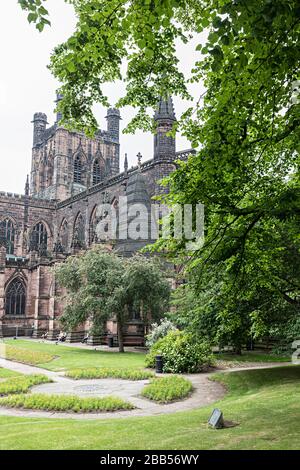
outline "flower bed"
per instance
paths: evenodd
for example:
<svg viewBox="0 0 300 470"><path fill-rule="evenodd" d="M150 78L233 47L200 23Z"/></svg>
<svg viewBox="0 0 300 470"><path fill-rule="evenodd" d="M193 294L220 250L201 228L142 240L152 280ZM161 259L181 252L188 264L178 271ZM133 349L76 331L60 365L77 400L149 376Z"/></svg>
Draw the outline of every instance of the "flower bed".
<svg viewBox="0 0 300 470"><path fill-rule="evenodd" d="M145 386L141 393L145 397L157 402L162 403L168 403L179 400L183 399L188 396L191 392L193 387L191 382L183 377L177 376L171 376L167 377L157 378L153 379L149 385Z"/></svg>
<svg viewBox="0 0 300 470"><path fill-rule="evenodd" d="M77 380L82 379L92 379L111 378L115 378L129 380L143 380L155 377L154 376L153 372L142 370L144 369L126 369L104 368L88 368L86 369L73 369L66 372L65 375L70 378Z"/></svg>
<svg viewBox="0 0 300 470"><path fill-rule="evenodd" d="M0 383L0 396L4 396L12 394L26 393L32 386L51 382L53 381L46 376L42 375L27 375L29 376L12 377Z"/></svg>
<svg viewBox="0 0 300 470"><path fill-rule="evenodd" d="M39 351L35 351L21 348L7 344L2 344L0 348L0 357L10 360L23 363L25 364L34 365L46 363L52 361L55 357L55 356Z"/></svg>
<svg viewBox="0 0 300 470"><path fill-rule="evenodd" d="M135 408L133 405L119 398L111 396L100 398L81 398L76 396L68 395L24 394L14 395L6 397L0 399L0 406L14 408L18 408L34 410L39 410L63 412L63 411L82 412L109 412L123 410L130 410Z"/></svg>

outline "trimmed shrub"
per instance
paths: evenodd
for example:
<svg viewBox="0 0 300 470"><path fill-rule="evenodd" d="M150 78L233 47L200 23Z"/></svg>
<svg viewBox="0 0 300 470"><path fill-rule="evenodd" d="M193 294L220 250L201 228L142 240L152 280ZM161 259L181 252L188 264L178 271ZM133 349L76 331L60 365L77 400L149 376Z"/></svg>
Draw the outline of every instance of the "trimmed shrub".
<svg viewBox="0 0 300 470"><path fill-rule="evenodd" d="M123 410L130 410L135 408L132 404L117 397L110 396L101 398L81 398L76 396L68 395L24 394L12 395L0 399L0 406L14 408L18 408L34 410L55 411L60 412L64 411L81 412L105 412Z"/></svg>
<svg viewBox="0 0 300 470"><path fill-rule="evenodd" d="M174 331L177 329L175 325L169 320L167 319L163 319L159 324L154 322L151 326L151 332L146 337L146 345L150 348L160 339L166 336L169 332L170 331Z"/></svg>
<svg viewBox="0 0 300 470"><path fill-rule="evenodd" d="M191 382L187 379L183 377L177 376L170 376L168 377L156 378L152 380L150 384L144 387L141 393L143 396L160 403L168 403L179 400L183 399L188 396L191 392L193 387Z"/></svg>
<svg viewBox="0 0 300 470"><path fill-rule="evenodd" d="M146 367L155 368L155 356L159 355L163 355L163 372L168 373L194 373L203 371L209 366L214 364L214 359L209 343L197 341L193 335L184 331L175 330L177 331L170 331L167 336L159 340L154 344L146 358Z"/></svg>
<svg viewBox="0 0 300 470"><path fill-rule="evenodd" d="M125 369L103 368L89 368L87 369L73 369L66 372L65 376L76 380L83 379L90 379L113 378L117 378L127 380L143 380L151 378L155 375L152 372L141 369Z"/></svg>
<svg viewBox="0 0 300 470"><path fill-rule="evenodd" d="M0 396L4 396L12 394L26 393L32 386L41 384L46 383L52 382L53 381L44 375L29 375L27 376L13 377L6 380L0 383Z"/></svg>
<svg viewBox="0 0 300 470"><path fill-rule="evenodd" d="M56 357L46 353L39 351L34 351L26 349L21 348L7 344L3 344L0 348L0 357L10 360L23 363L25 364L34 365L46 363L51 361Z"/></svg>

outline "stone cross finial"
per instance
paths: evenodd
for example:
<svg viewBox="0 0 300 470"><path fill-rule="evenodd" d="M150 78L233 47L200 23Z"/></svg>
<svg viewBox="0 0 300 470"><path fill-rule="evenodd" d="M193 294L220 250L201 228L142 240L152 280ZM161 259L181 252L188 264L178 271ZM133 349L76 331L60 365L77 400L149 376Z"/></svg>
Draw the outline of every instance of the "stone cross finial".
<svg viewBox="0 0 300 470"><path fill-rule="evenodd" d="M138 167L140 168L141 167L142 157L141 153L139 152L137 156L138 160Z"/></svg>
<svg viewBox="0 0 300 470"><path fill-rule="evenodd" d="M27 177L25 187L25 195L28 196L29 194L29 175L27 175Z"/></svg>
<svg viewBox="0 0 300 470"><path fill-rule="evenodd" d="M127 152L125 155L124 166L124 170L126 174L128 171L128 161Z"/></svg>

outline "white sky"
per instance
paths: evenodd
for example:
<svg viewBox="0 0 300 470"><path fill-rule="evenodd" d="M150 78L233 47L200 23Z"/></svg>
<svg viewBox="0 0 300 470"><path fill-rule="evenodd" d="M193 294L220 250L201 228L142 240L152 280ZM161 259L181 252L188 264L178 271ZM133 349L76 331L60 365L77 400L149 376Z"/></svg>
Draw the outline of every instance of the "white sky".
<svg viewBox="0 0 300 470"><path fill-rule="evenodd" d="M34 26L28 24L25 13L21 9L16 0L2 0L0 8L0 37L1 51L0 74L0 191L7 191L15 193L23 193L27 173L30 173L31 158L32 136L33 131L31 121L35 112L46 112L50 126L54 123L55 93L58 84L47 68L51 51L58 44L68 38L74 29L75 19L72 7L61 0L47 0L52 24L50 28L46 27L43 33L39 33ZM153 136L140 132L135 135L121 135L121 172L123 167L124 154L128 152L129 166L136 164L136 154L141 152L145 161L153 156ZM179 53L182 60L182 67L189 71L196 58L193 46L198 42L193 40L193 45L179 47ZM122 94L124 90L123 85L117 84L107 85L107 91L113 105ZM106 128L106 110L99 107L96 111L100 129ZM133 114L131 108L121 110L123 128L129 121ZM177 141L178 150L191 147L184 137L178 136ZM186 103L174 98L176 112L178 116L185 108ZM192 95L198 98L204 89L198 85L195 85L190 88Z"/></svg>

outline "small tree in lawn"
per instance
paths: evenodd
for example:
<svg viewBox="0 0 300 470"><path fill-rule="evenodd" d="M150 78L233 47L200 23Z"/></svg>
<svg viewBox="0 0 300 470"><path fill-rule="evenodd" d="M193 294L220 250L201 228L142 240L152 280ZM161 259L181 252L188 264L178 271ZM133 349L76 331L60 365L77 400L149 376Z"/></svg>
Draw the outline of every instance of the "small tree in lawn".
<svg viewBox="0 0 300 470"><path fill-rule="evenodd" d="M161 319L165 311L167 311L170 297L170 285L156 260L152 258L147 258L138 254L126 260L126 267L124 279L126 287L127 305L133 305L139 310L141 318L144 323L147 328L153 321Z"/></svg>
<svg viewBox="0 0 300 470"><path fill-rule="evenodd" d="M147 322L152 314L155 318L162 314L169 298L170 287L162 272L156 263L141 256L135 256L129 259L125 259L103 249L96 248L87 252L83 255L70 258L55 269L58 281L67 291L65 298L65 309L61 321L68 329L72 329L89 319L93 322L93 329L98 332L102 329L106 320L115 316L117 321L119 348L120 352L124 352L123 329L129 318L130 307L138 305L141 309L141 316Z"/></svg>
<svg viewBox="0 0 300 470"><path fill-rule="evenodd" d="M61 318L61 323L69 330L73 329L84 322L89 318L93 323L93 331L101 331L105 322L111 314L110 307L108 300L111 302L111 296L115 297L117 291L120 286L122 274L122 267L121 260L117 257L112 255L107 251L102 249L88 251L83 255L70 258L56 268L56 276L59 283L66 291L64 298L65 305L64 312Z"/></svg>

